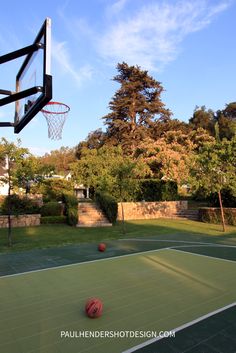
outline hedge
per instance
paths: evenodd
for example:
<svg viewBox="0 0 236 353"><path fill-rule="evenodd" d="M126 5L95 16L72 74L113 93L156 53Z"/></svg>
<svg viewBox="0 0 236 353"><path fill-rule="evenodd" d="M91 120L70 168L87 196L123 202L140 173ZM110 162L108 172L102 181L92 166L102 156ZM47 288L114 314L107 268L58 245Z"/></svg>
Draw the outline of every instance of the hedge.
<svg viewBox="0 0 236 353"><path fill-rule="evenodd" d="M78 201L77 197L72 194L66 193L64 194L63 195L63 201L65 205L65 214L67 221L68 224L72 226L76 226L78 222Z"/></svg>
<svg viewBox="0 0 236 353"><path fill-rule="evenodd" d="M220 208L211 208L205 207L199 209L199 217L200 221L207 223L209 223L220 224L222 221L221 217L221 213ZM224 208L224 216L226 224L232 225L236 225L236 208Z"/></svg>
<svg viewBox="0 0 236 353"><path fill-rule="evenodd" d="M51 201L44 204L41 208L41 215L44 216L60 216L62 213L62 204L59 203L55 201Z"/></svg>
<svg viewBox="0 0 236 353"><path fill-rule="evenodd" d="M43 216L45 217L41 217L40 222L42 224L58 224L67 223L67 219L66 216Z"/></svg>
<svg viewBox="0 0 236 353"><path fill-rule="evenodd" d="M5 215L9 213L8 204L9 206L8 202L10 201L10 213L14 215L27 214L36 214L40 213L40 207L37 205L30 199L26 197L21 197L17 194L13 194L9 196L6 196L1 206L1 214Z"/></svg>
<svg viewBox="0 0 236 353"><path fill-rule="evenodd" d="M140 181L140 189L138 197L139 201L143 200L151 202L154 201L174 201L178 199L178 190L177 183L173 181L167 181L156 179L145 179Z"/></svg>
<svg viewBox="0 0 236 353"><path fill-rule="evenodd" d="M113 224L116 222L118 211L118 205L116 199L112 196L110 194L99 191L96 191L95 194L95 200L98 205L102 210L105 214L108 220Z"/></svg>

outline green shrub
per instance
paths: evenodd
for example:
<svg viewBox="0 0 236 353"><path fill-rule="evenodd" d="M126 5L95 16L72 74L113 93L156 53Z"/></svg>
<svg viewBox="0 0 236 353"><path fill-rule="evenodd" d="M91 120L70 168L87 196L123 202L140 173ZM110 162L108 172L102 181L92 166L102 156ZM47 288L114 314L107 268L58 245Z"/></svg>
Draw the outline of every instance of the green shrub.
<svg viewBox="0 0 236 353"><path fill-rule="evenodd" d="M173 181L167 181L156 179L145 179L140 181L140 189L139 193L138 198L139 201L143 200L148 201L173 201L178 199L178 190L177 183Z"/></svg>
<svg viewBox="0 0 236 353"><path fill-rule="evenodd" d="M25 214L33 214L40 213L40 207L37 205L30 199L26 197L21 197L16 194L12 194L14 195L6 196L1 206L1 213L4 214L8 214L9 212L9 201L10 203L10 213L14 215Z"/></svg>
<svg viewBox="0 0 236 353"><path fill-rule="evenodd" d="M67 218L67 223L71 226L76 226L78 222L78 210L77 206L76 208L73 207L72 209L72 207L68 209Z"/></svg>
<svg viewBox="0 0 236 353"><path fill-rule="evenodd" d="M40 220L41 224L58 224L67 223L67 221L66 216L45 216L40 218L42 219Z"/></svg>
<svg viewBox="0 0 236 353"><path fill-rule="evenodd" d="M105 214L108 220L113 224L116 222L118 211L118 205L116 199L112 196L107 193L104 193L100 191L96 191L95 194L95 200L96 202Z"/></svg>
<svg viewBox="0 0 236 353"><path fill-rule="evenodd" d="M70 205L70 207L75 207L76 205L76 208L78 204L78 200L76 196L70 193L64 193L62 197L62 201L63 201L65 205Z"/></svg>
<svg viewBox="0 0 236 353"><path fill-rule="evenodd" d="M209 208L205 207L199 209L199 217L200 221L207 223L209 223L220 224L222 221L221 217L221 213L220 208ZM224 209L224 216L226 224L232 225L236 225L236 213L235 209L225 208Z"/></svg>
<svg viewBox="0 0 236 353"><path fill-rule="evenodd" d="M64 193L69 193L73 191L73 186L71 181L69 181L62 179L61 179L52 178L44 180L41 184L40 189L37 191L43 194L43 200L44 202L57 201L62 201Z"/></svg>
<svg viewBox="0 0 236 353"><path fill-rule="evenodd" d="M68 225L74 226L77 224L78 220L78 201L77 197L72 194L68 193L64 193L62 199L65 205L64 213L66 217Z"/></svg>
<svg viewBox="0 0 236 353"><path fill-rule="evenodd" d="M236 196L234 195L233 194L232 190L226 188L221 191L222 202L224 207L236 207ZM219 200L218 193L214 193L209 196L209 200L210 206L215 207L219 207Z"/></svg>
<svg viewBox="0 0 236 353"><path fill-rule="evenodd" d="M62 204L59 203L55 201L51 201L44 204L41 208L41 214L43 217L46 216L60 216L62 213Z"/></svg>
<svg viewBox="0 0 236 353"><path fill-rule="evenodd" d="M178 187L176 182L172 181L163 181L162 179L161 184L161 200L164 201L173 201L178 200Z"/></svg>

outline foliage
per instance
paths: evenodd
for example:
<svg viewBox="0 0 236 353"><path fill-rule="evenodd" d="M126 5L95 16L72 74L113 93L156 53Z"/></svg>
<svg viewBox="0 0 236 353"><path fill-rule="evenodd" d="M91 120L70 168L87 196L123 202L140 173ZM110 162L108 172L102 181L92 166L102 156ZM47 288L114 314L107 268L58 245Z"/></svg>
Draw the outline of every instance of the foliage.
<svg viewBox="0 0 236 353"><path fill-rule="evenodd" d="M110 111L112 112L103 117L105 125L107 126L107 140L114 145L121 145L126 154L133 154L135 148L144 138L149 136L151 129L157 120L169 120L171 113L165 106L160 98L163 88L160 83L150 76L147 71L143 71L139 66L129 66L125 62L117 64L118 75L113 78L113 80L119 83L121 87L117 91L109 104Z"/></svg>
<svg viewBox="0 0 236 353"><path fill-rule="evenodd" d="M211 135L222 140L225 138L229 140L234 139L236 132L236 102L232 102L228 104L227 103L225 109L219 110L215 112L209 108L207 111L205 106L199 107L197 106L192 116L189 120L189 125L194 129L203 128Z"/></svg>
<svg viewBox="0 0 236 353"><path fill-rule="evenodd" d="M1 206L1 210L2 214L8 214L9 212L9 203L10 201L11 208L10 212L14 215L25 214L31 214L40 213L40 208L30 199L26 197L20 197L19 195L14 194L6 196Z"/></svg>
<svg viewBox="0 0 236 353"><path fill-rule="evenodd" d="M206 110L206 107L204 106L199 107L197 105L194 111L193 116L189 119L189 123L192 128L196 130L199 128L202 128L207 131L210 135L214 136L214 131L215 133L214 126L215 122L214 117L214 111L210 109Z"/></svg>
<svg viewBox="0 0 236 353"><path fill-rule="evenodd" d="M43 218L42 216L40 220L41 224L63 224L67 222L67 220L66 216L44 216Z"/></svg>
<svg viewBox="0 0 236 353"><path fill-rule="evenodd" d="M189 170L192 160L192 153L194 146L188 135L184 134L180 131L170 131L165 133L163 137L155 141L150 139L147 139L140 143L138 148L136 149L135 156L137 159L148 165L151 171L151 176L159 179L163 178L175 181L179 184L185 183L188 180Z"/></svg>
<svg viewBox="0 0 236 353"><path fill-rule="evenodd" d="M219 129L219 135L220 139L226 138L230 140L234 138L236 134L236 102L233 102L226 105L225 109L216 111L216 119L218 123Z"/></svg>
<svg viewBox="0 0 236 353"><path fill-rule="evenodd" d="M42 193L43 195L44 202L55 201L62 201L63 197L63 193L73 192L73 183L70 181L63 179L52 178L48 178L43 180L38 190L38 192Z"/></svg>
<svg viewBox="0 0 236 353"><path fill-rule="evenodd" d="M78 210L76 206L76 208L74 207L67 207L67 215L66 213L67 221L68 225L72 226L76 226L78 222Z"/></svg>
<svg viewBox="0 0 236 353"><path fill-rule="evenodd" d="M72 194L68 193L64 193L63 196L63 201L65 205L65 214L67 221L68 224L72 226L76 226L78 222L78 201L76 197Z"/></svg>
<svg viewBox="0 0 236 353"><path fill-rule="evenodd" d="M20 160L18 164L17 168L15 172L15 177L17 181L17 185L22 188L26 189L26 193L30 192L35 191L39 188L38 184L42 183L45 177L51 173L52 172L52 168L48 166L42 164L39 158L32 155L29 155L25 158Z"/></svg>
<svg viewBox="0 0 236 353"><path fill-rule="evenodd" d="M170 201L177 200L178 198L178 190L176 182L171 181L167 181L155 179L145 179L140 181L140 189L138 198L139 200L152 201Z"/></svg>
<svg viewBox="0 0 236 353"><path fill-rule="evenodd" d="M111 193L119 202L126 201L132 201L136 199L139 188L139 178L147 176L149 172L149 170L146 165L139 161L135 161L128 157L122 158L124 160L117 162L112 171L112 174L115 179L114 180L113 188L111 189Z"/></svg>
<svg viewBox="0 0 236 353"><path fill-rule="evenodd" d="M60 216L62 212L62 204L59 203L54 201L50 201L52 202L43 203L45 204L41 207L41 215L44 216Z"/></svg>
<svg viewBox="0 0 236 353"><path fill-rule="evenodd" d="M195 162L192 169L192 184L195 189L196 190L200 188L206 191L205 197L215 192L219 192L227 186L234 194L236 191L236 139L232 139L231 141L225 139L222 141L215 141L210 143L206 143L200 148L198 153L195 157Z"/></svg>
<svg viewBox="0 0 236 353"><path fill-rule="evenodd" d="M103 146L102 148L96 149L83 148L81 151L81 156L79 160L71 165L71 169L73 178L78 184L83 184L86 186L96 188L102 184L106 184L108 188L113 184L114 179L111 174L111 171L116 163L123 158L123 154L120 147L115 147Z"/></svg>
<svg viewBox="0 0 236 353"><path fill-rule="evenodd" d="M98 149L104 145L106 141L107 135L106 133L101 130L103 129L97 129L97 130L90 132L87 137L85 141L81 141L76 147L76 151L75 151L77 159L80 159L82 155L82 151L84 148L93 149Z"/></svg>
<svg viewBox="0 0 236 353"><path fill-rule="evenodd" d="M71 148L62 146L59 150L54 150L49 153L46 153L44 156L40 157L40 161L42 164L51 168L55 171L56 174L60 174L65 175L70 172L70 164L74 162L76 159L75 152L75 148Z"/></svg>
<svg viewBox="0 0 236 353"><path fill-rule="evenodd" d="M8 141L4 138L1 139L0 148L0 159L3 164L4 160L6 162L5 171L5 175L0 177L0 181L8 184L9 195L15 184L16 185L21 186L21 179L20 181L19 176L17 173L18 169L25 158L30 155L28 149L24 148L21 147L21 141L18 139L16 144Z"/></svg>
<svg viewBox="0 0 236 353"><path fill-rule="evenodd" d="M221 191L222 201L225 207L232 207L236 208L236 194L233 193L232 189L227 188L223 188ZM211 206L215 207L219 207L219 201L217 193L212 193L208 198L208 200Z"/></svg>
<svg viewBox="0 0 236 353"><path fill-rule="evenodd" d="M96 191L95 196L95 200L96 202L105 214L108 220L113 224L115 223L117 218L118 208L117 202L115 198L107 193L104 193L100 191Z"/></svg>
<svg viewBox="0 0 236 353"><path fill-rule="evenodd" d="M199 211L199 219L203 222L208 223L212 223L217 224L221 223L221 213L219 208L200 208ZM235 209L225 208L224 209L224 215L226 223L230 225L236 225Z"/></svg>

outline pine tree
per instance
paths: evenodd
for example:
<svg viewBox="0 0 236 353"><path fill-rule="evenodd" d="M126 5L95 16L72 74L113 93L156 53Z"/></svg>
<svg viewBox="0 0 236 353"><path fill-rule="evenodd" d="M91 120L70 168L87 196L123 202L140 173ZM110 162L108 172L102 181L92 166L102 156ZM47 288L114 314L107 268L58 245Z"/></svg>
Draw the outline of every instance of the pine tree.
<svg viewBox="0 0 236 353"><path fill-rule="evenodd" d="M115 145L120 144L126 153L133 154L136 147L143 139L152 135L152 130L158 121L165 121L170 119L171 113L168 109L165 108L165 104L161 101L160 96L164 89L161 84L149 75L147 71L143 71L139 66L129 66L125 62L117 65L118 75L113 78L113 80L119 83L121 87L116 92L109 104L110 113L103 117L104 123L107 127L108 140L109 140Z"/></svg>

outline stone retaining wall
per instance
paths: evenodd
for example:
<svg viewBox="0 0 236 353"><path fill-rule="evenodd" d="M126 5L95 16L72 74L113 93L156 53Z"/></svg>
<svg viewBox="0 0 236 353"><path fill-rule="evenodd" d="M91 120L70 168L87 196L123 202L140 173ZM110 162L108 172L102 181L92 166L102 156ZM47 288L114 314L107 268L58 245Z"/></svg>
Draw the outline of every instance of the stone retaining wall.
<svg viewBox="0 0 236 353"><path fill-rule="evenodd" d="M188 209L188 201L164 201L160 202L124 202L123 204L124 212L124 216L125 220L146 219L166 218L170 218L180 211ZM122 220L121 204L118 202L118 215L117 220Z"/></svg>
<svg viewBox="0 0 236 353"><path fill-rule="evenodd" d="M12 216L11 215L12 227L20 227L35 226L40 225L40 219L41 215L39 214L31 214L29 215L19 215L18 217L16 216ZM8 216L6 215L2 216L0 216L0 228L7 228L8 226Z"/></svg>

